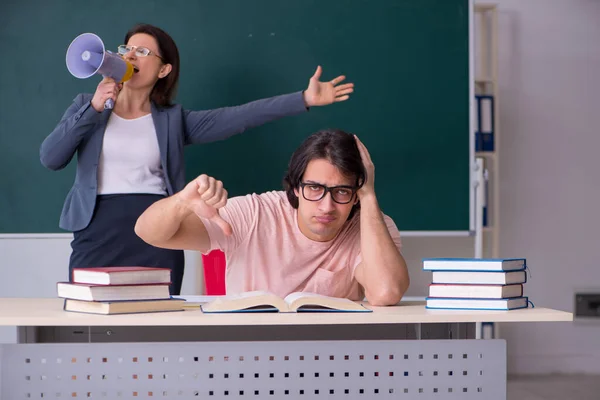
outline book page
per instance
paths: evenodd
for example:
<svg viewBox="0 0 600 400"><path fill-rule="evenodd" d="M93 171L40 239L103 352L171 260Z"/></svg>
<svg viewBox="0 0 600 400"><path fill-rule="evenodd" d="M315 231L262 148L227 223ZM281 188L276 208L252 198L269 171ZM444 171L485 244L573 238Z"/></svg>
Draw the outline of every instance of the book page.
<svg viewBox="0 0 600 400"><path fill-rule="evenodd" d="M264 296L268 296L270 297L274 295L270 292L264 291L248 291L250 292L245 292L237 294L221 296L216 296L214 300L215 302L219 302L239 300Z"/></svg>
<svg viewBox="0 0 600 400"><path fill-rule="evenodd" d="M174 295L173 297L177 298L182 299L188 302L199 303L207 303L216 300L216 299L224 296L220 295L222 296L216 295Z"/></svg>
<svg viewBox="0 0 600 400"><path fill-rule="evenodd" d="M322 295L310 292L293 292L284 298L285 302L289 305L290 305L294 302L299 299L311 297L309 298L318 298L323 300L328 299L334 299L331 297Z"/></svg>
<svg viewBox="0 0 600 400"><path fill-rule="evenodd" d="M288 311L288 305L279 297L272 293L263 291L252 291L231 295L218 297L213 301L202 305L202 310L205 312L230 311L253 310L275 308L281 311Z"/></svg>
<svg viewBox="0 0 600 400"><path fill-rule="evenodd" d="M351 311L366 310L362 306L348 299L344 298L331 297L309 292L295 292L297 293L292 293L284 298L285 302L289 304L290 309L298 311L301 308L315 310L324 309L346 311Z"/></svg>
<svg viewBox="0 0 600 400"><path fill-rule="evenodd" d="M199 308L201 305L209 303L223 296L209 295L179 295L173 297L176 298L185 300L184 308Z"/></svg>

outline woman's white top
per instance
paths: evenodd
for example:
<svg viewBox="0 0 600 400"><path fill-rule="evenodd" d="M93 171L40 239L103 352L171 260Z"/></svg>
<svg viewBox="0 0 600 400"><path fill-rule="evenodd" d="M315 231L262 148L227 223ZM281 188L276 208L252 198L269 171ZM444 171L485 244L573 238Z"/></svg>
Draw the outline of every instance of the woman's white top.
<svg viewBox="0 0 600 400"><path fill-rule="evenodd" d="M167 195L164 173L160 160L160 154L156 132L151 114L133 119L125 119L112 112L105 131L98 169L98 194L112 194L133 193L154 194Z"/></svg>

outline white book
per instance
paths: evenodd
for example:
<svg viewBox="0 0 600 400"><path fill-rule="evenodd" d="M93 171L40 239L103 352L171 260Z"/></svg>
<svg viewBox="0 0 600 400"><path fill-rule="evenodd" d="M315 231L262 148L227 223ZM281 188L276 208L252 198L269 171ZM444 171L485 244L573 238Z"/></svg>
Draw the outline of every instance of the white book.
<svg viewBox="0 0 600 400"><path fill-rule="evenodd" d="M72 299L88 301L112 301L143 300L170 299L169 284L117 285L97 285L62 282L57 282L57 289L58 297Z"/></svg>
<svg viewBox="0 0 600 400"><path fill-rule="evenodd" d="M426 308L431 309L462 309L485 310L507 310L525 308L528 306L528 297L518 297L520 298L508 299L468 299L446 298L426 298Z"/></svg>
<svg viewBox="0 0 600 400"><path fill-rule="evenodd" d="M525 270L520 271L502 272L459 271L432 271L432 284L464 284L501 285L525 283L527 279Z"/></svg>
<svg viewBox="0 0 600 400"><path fill-rule="evenodd" d="M523 284L505 285L459 285L437 284L433 284L429 286L429 297L448 298L478 298L491 299L510 298L521 297L523 294Z"/></svg>
<svg viewBox="0 0 600 400"><path fill-rule="evenodd" d="M470 258L425 258L423 261L423 270L435 271L440 270L465 271L511 271L522 270L526 268L526 260L523 258L499 259L494 259L490 258L486 259Z"/></svg>

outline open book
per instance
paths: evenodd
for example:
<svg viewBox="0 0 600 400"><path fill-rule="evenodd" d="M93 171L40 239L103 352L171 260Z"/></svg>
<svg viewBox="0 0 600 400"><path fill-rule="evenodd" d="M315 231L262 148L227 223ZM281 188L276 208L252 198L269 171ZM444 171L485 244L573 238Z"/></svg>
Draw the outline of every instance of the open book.
<svg viewBox="0 0 600 400"><path fill-rule="evenodd" d="M261 291L253 291L234 295L220 297L206 304L201 305L202 311L206 313L249 312L320 312L328 311L332 312L372 312L361 304L344 298L330 297L307 292L294 292L283 298L272 293Z"/></svg>

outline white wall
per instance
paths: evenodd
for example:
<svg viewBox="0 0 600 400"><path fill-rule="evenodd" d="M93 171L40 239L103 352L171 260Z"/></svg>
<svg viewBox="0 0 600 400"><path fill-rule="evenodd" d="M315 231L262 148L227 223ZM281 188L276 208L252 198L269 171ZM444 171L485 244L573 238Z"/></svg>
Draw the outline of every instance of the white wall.
<svg viewBox="0 0 600 400"><path fill-rule="evenodd" d="M499 86L501 145L500 217L502 222L500 240L501 256L527 257L532 276L526 286L526 293L537 306L574 312L574 293L581 288L594 288L600 293L600 170L598 163L600 150L600 0L496 0L499 10ZM500 325L500 335L508 341L508 373L600 373L600 319L595 323L525 323ZM404 238L404 254L409 264L411 279L410 295L425 295L431 275L420 271L420 258L426 256L473 256L473 239L450 238L442 239Z"/></svg>
<svg viewBox="0 0 600 400"><path fill-rule="evenodd" d="M579 288L600 287L600 267L597 262L600 242L600 184L597 161L600 150L600 134L597 121L600 109L600 0L499 0L500 50L500 120L502 136L501 159L501 252L503 256L526 256L532 269L532 278L525 288L535 305L573 311L573 293ZM553 323L503 325L500 332L508 341L509 373L589 372L600 373L600 322L595 324ZM69 239L0 239L0 272L4 278L0 283L0 296L55 296L54 282L66 278L69 249ZM469 256L473 254L472 239L458 238L404 238L404 252L409 264L412 282L408 295L425 295L431 275L420 271L420 258L427 256ZM200 262L197 253L185 253L188 261L183 293L199 293L201 286Z"/></svg>
<svg viewBox="0 0 600 400"><path fill-rule="evenodd" d="M499 87L501 146L500 216L501 220L500 250L503 257L527 257L532 276L526 286L526 293L537 306L574 312L574 293L581 288L594 288L600 294L600 167L598 163L600 150L600 0L496 0L499 10ZM500 325L500 335L508 341L508 373L600 373L600 319L595 323L525 323ZM420 270L420 258L427 256L473 256L473 239L450 238L404 238L404 254L409 264L411 279L410 295L425 295L431 276Z"/></svg>
<svg viewBox="0 0 600 400"><path fill-rule="evenodd" d="M59 234L44 238L0 238L0 274L3 278L0 282L0 297L56 297L56 282L68 280L68 268L72 235ZM203 289L203 278L201 257L199 253L185 251L186 266L182 290L182 294L200 294ZM0 327L0 343L14 343L16 339L16 329L9 327Z"/></svg>
<svg viewBox="0 0 600 400"><path fill-rule="evenodd" d="M57 234L39 238L26 238L27 235L11 235L15 238L7 238L8 235L0 235L0 271L3 277L9 277L0 281L0 297L56 297L56 281L68 281L68 269L72 235L68 234ZM202 290L203 284L201 266L201 258L199 253L185 251L186 267L182 290L182 294L195 294Z"/></svg>
<svg viewBox="0 0 600 400"><path fill-rule="evenodd" d="M527 257L532 269L532 278L527 285L527 292L536 305L573 311L574 292L581 288L596 288L600 294L600 269L598 263L598 247L600 243L600 186L598 160L600 141L598 118L600 110L600 0L499 0L499 40L500 120L502 136L501 161L501 229L500 244L503 254ZM503 335L509 342L509 367L512 372L600 372L600 318L596 324L561 323L557 324L517 324L502 328Z"/></svg>

